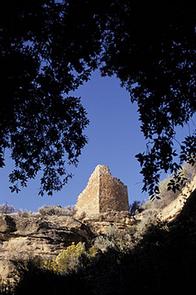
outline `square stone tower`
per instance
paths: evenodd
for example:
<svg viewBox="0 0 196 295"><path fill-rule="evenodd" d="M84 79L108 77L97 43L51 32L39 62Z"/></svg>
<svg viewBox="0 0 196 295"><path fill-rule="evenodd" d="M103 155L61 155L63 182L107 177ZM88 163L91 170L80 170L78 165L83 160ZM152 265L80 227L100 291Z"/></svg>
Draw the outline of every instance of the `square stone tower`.
<svg viewBox="0 0 196 295"><path fill-rule="evenodd" d="M88 183L86 187L79 196L76 206L77 214L85 213L87 217L91 217L107 211L128 211L128 194L127 187L118 179L112 176L108 167L103 165L98 165L90 177Z"/></svg>

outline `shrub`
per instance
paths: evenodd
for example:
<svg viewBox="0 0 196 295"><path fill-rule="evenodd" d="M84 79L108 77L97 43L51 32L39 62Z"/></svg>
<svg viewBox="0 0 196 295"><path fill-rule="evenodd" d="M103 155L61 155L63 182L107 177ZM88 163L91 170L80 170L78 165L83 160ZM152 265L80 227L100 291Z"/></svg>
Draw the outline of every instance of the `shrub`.
<svg viewBox="0 0 196 295"><path fill-rule="evenodd" d="M143 213L141 220L138 222L135 229L134 238L136 242L143 238L144 234L149 230L149 228L153 226L154 227L159 225L160 224L160 220L158 217L159 210L155 209L146 209Z"/></svg>
<svg viewBox="0 0 196 295"><path fill-rule="evenodd" d="M92 259L94 259L99 252L99 249L94 245L92 246L87 250L86 251L84 243L79 242L78 244L74 244L74 243L63 250L53 259L51 260L47 260L41 263L41 267L54 272L63 274L71 272L76 271L80 268L82 268L88 264Z"/></svg>
<svg viewBox="0 0 196 295"><path fill-rule="evenodd" d="M133 234L131 230L127 228L121 229L120 229L115 225L111 225L108 229L106 233L107 238L116 246L114 247L116 250L125 252L133 246L133 237L132 239Z"/></svg>
<svg viewBox="0 0 196 295"><path fill-rule="evenodd" d="M61 252L56 258L55 260L58 267L58 271L63 272L71 271L76 269L77 268L79 264L79 260L81 256L81 255L85 253L85 248L83 243L79 242L77 245L73 244L66 249Z"/></svg>
<svg viewBox="0 0 196 295"><path fill-rule="evenodd" d="M184 181L179 185L179 190L173 191L172 189L168 190L168 186L172 180L172 176L168 177L160 182L159 187L160 194L159 195L159 199L154 198L156 199L148 200L142 207L145 209L162 209L168 205L178 197L181 192L182 188L187 184L185 183L191 182L196 173L196 165L193 166L187 163L185 163L182 168L180 174Z"/></svg>
<svg viewBox="0 0 196 295"><path fill-rule="evenodd" d="M133 244L133 241L132 234L130 231L130 229L125 230L121 229L118 229L115 225L111 225L107 230L105 235L101 235L96 238L94 242L94 246L102 252L106 252L110 249L113 249L117 251L121 251L125 252L131 248L132 248Z"/></svg>
<svg viewBox="0 0 196 295"><path fill-rule="evenodd" d="M97 257L95 256L99 253L99 249L94 245L90 247L87 253L87 254L89 258L92 258Z"/></svg>
<svg viewBox="0 0 196 295"><path fill-rule="evenodd" d="M22 218L29 218L32 214L32 212L30 211L18 211L18 216Z"/></svg>
<svg viewBox="0 0 196 295"><path fill-rule="evenodd" d="M9 205L7 203L5 204L0 205L0 213L5 214L9 214L17 212L17 211L13 206Z"/></svg>
<svg viewBox="0 0 196 295"><path fill-rule="evenodd" d="M74 207L70 207L70 206L64 208L60 206L46 206L44 207L43 207L39 209L39 213L43 216L49 215L50 216L54 215L59 216L73 216L75 213L75 209Z"/></svg>
<svg viewBox="0 0 196 295"><path fill-rule="evenodd" d="M59 253L55 259L49 261L45 261L43 266L46 268L55 272L64 273L77 270L77 269L80 265L80 260L81 256L86 254L85 249L84 243L79 242L78 244L73 244L69 246L64 250L63 250Z"/></svg>
<svg viewBox="0 0 196 295"><path fill-rule="evenodd" d="M112 248L116 247L115 246L114 242L110 240L107 236L105 236L101 235L97 237L94 241L94 247L98 249L102 252L106 252L108 249Z"/></svg>
<svg viewBox="0 0 196 295"><path fill-rule="evenodd" d="M184 175L187 179L188 182L189 180L189 182L193 180L193 178L196 174L196 164L194 165L190 165L192 164L185 163L182 168L182 170L184 174Z"/></svg>

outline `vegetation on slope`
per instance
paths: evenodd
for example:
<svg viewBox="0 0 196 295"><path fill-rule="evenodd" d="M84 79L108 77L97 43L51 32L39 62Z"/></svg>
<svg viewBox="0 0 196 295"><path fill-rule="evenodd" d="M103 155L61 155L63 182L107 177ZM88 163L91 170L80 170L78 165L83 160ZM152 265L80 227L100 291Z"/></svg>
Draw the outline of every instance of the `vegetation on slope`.
<svg viewBox="0 0 196 295"><path fill-rule="evenodd" d="M82 292L87 295L116 295L129 294L135 292L149 292L153 294L160 292L173 292L184 291L189 292L194 286L194 271L196 263L196 222L195 218L196 210L196 191L194 191L179 216L171 224L159 223L155 225L151 224L142 239L137 243L135 247L126 252L111 248L107 251L103 253L98 252L93 256L86 255L84 248L77 258L77 268L73 268L68 272L52 270L42 267L37 263L29 261L25 266L20 267L22 278L15 290L9 291L2 290L1 295L8 295L38 294L57 295L66 294L78 294Z"/></svg>

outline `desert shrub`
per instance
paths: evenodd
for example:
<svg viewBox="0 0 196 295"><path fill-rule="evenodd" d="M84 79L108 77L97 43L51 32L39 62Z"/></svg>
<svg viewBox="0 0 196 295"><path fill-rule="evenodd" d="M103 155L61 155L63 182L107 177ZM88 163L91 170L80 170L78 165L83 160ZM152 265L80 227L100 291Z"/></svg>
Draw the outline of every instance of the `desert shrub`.
<svg viewBox="0 0 196 295"><path fill-rule="evenodd" d="M18 216L22 218L29 218L32 214L32 212L30 211L24 211L20 210L19 212L18 210Z"/></svg>
<svg viewBox="0 0 196 295"><path fill-rule="evenodd" d="M39 209L39 213L43 216L48 216L46 215L52 216L50 215L63 216L73 216L75 214L75 210L74 207L70 207L70 206L64 208L60 206L45 206Z"/></svg>
<svg viewBox="0 0 196 295"><path fill-rule="evenodd" d="M99 252L99 249L94 245L92 245L88 250L87 255L89 258L93 258L96 257Z"/></svg>
<svg viewBox="0 0 196 295"><path fill-rule="evenodd" d="M168 205L177 198L180 193L180 190L176 190L175 192L172 190L168 190L168 186L170 182L172 179L172 177L168 177L160 182L159 187L159 192L160 190L159 197L160 198L150 199L143 205L144 210L145 209L162 209ZM184 186L182 185L180 189Z"/></svg>
<svg viewBox="0 0 196 295"><path fill-rule="evenodd" d="M94 241L94 246L102 252L106 252L110 249L114 249L117 251L121 251L125 252L130 249L133 245L132 233L127 229L128 230L119 230L115 225L111 225L107 230L105 234L103 235L98 236Z"/></svg>
<svg viewBox="0 0 196 295"><path fill-rule="evenodd" d="M76 270L80 265L80 259L82 255L86 255L86 253L84 243L79 242L78 244L73 244L69 246L65 249L60 252L55 259L47 261L45 261L43 266L46 268L55 272L64 273L70 272Z"/></svg>
<svg viewBox="0 0 196 295"><path fill-rule="evenodd" d="M9 205L7 203L5 204L0 205L0 213L5 214L9 214L17 212L17 211L13 206Z"/></svg>
<svg viewBox="0 0 196 295"><path fill-rule="evenodd" d="M54 259L50 260L46 260L41 262L40 267L56 273L66 274L67 273L76 272L79 268L83 268L89 264L96 257L98 253L100 253L98 248L94 245L93 245L87 250L86 251L84 243L79 242L78 244L73 244L69 246L65 249L60 252Z"/></svg>
<svg viewBox="0 0 196 295"><path fill-rule="evenodd" d="M70 271L75 270L78 268L80 261L81 256L85 254L85 247L83 243L79 242L78 244L73 244L64 250L56 257L55 261L57 265L59 273L60 272L66 272Z"/></svg>
<svg viewBox="0 0 196 295"><path fill-rule="evenodd" d="M132 248L133 244L133 234L131 230L127 228L123 229L123 230L118 228L116 225L112 225L107 229L106 233L106 237L116 246L114 248L119 251L121 251L125 252L131 248Z"/></svg>
<svg viewBox="0 0 196 295"><path fill-rule="evenodd" d="M106 235L101 235L97 237L96 237L94 241L94 247L95 247L101 251L101 252L105 252L109 250L107 249L114 248L115 246L114 242L109 239Z"/></svg>
<svg viewBox="0 0 196 295"><path fill-rule="evenodd" d="M188 182L192 181L194 176L196 175L196 163L195 165L191 165L187 163L185 163L182 168L183 173L186 178Z"/></svg>
<svg viewBox="0 0 196 295"><path fill-rule="evenodd" d="M155 209L147 209L143 212L141 220L137 223L134 234L134 240L137 241L138 241L143 238L144 234L148 231L149 231L149 228L157 226L159 226L160 222L160 220L158 216L159 210Z"/></svg>
<svg viewBox="0 0 196 295"><path fill-rule="evenodd" d="M151 199L153 200L150 199L142 205L143 209L162 209L168 205L178 197L181 192L182 188L187 184L185 183L191 182L196 174L196 165L191 165L187 163L185 163L182 168L181 172L182 182L183 183L179 184L179 189L174 192L172 189L168 189L169 185L172 180L172 176L168 177L161 181L160 180L159 189L160 193L159 194L159 198Z"/></svg>
<svg viewBox="0 0 196 295"><path fill-rule="evenodd" d="M170 204L173 201L178 197L180 193L182 188L183 188L184 184L180 184L182 185L178 188L180 189L175 191L175 192L172 190L168 190L168 186L171 180L171 177L169 177L161 182L159 187L160 187L160 202L157 201L158 208L163 208Z"/></svg>

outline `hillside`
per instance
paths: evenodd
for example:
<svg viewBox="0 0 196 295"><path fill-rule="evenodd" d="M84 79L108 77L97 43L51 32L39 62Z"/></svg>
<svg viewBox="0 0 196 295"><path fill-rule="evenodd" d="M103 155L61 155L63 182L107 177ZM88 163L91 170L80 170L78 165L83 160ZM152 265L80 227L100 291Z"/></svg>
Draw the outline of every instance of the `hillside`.
<svg viewBox="0 0 196 295"><path fill-rule="evenodd" d="M86 294L104 295L115 294L128 294L129 290L147 292L167 290L170 284L172 290L185 287L189 288L193 284L192 277L192 272L196 259L196 175L167 206L157 209L147 208L133 216L125 211L109 211L90 216L83 214L78 215L76 210L72 208L50 207L41 208L37 213L18 212L0 214L0 276L2 285L9 283L16 284L15 294L62 294L64 288L72 289L72 294L78 294L79 290L85 290ZM177 274L181 281L174 278ZM1 294L13 294L5 291ZM32 289L28 290L31 284Z"/></svg>

